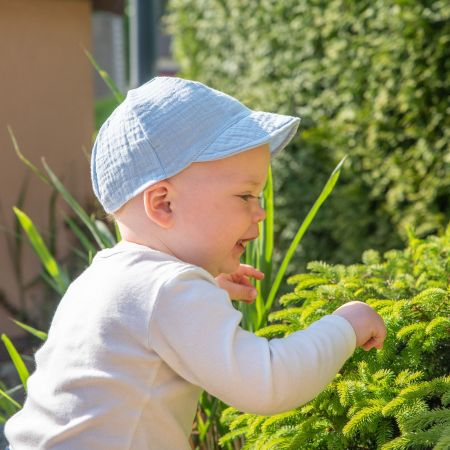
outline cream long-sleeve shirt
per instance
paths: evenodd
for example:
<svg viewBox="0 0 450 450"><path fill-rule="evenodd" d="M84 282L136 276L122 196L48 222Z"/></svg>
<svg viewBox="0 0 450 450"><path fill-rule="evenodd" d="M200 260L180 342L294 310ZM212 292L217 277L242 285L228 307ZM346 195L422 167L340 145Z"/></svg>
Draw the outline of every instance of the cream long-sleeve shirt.
<svg viewBox="0 0 450 450"><path fill-rule="evenodd" d="M243 330L239 325L243 315L234 308L226 291L220 288L208 272L164 253L123 241L113 248L99 252L90 266L71 285L56 310L46 343L36 352L36 369L28 381L28 394L23 408L6 423L5 434L12 450L50 449L71 450L181 450L190 448L188 443L199 395L203 389L240 410L263 415L269 415L295 408L315 397L333 378L355 348L355 334L350 324L343 317L327 315L304 330L293 333L285 338L268 340Z"/></svg>

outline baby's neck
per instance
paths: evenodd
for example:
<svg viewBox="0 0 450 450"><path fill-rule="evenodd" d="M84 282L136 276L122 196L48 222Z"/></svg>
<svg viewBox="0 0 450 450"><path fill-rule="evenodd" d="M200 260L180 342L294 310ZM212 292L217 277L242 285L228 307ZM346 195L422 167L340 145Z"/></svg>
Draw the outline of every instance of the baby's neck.
<svg viewBox="0 0 450 450"><path fill-rule="evenodd" d="M125 241L134 243L148 247L152 249L156 250L175 256L171 250L153 233L138 233L123 223L117 221L122 240ZM147 236L151 234L151 237Z"/></svg>

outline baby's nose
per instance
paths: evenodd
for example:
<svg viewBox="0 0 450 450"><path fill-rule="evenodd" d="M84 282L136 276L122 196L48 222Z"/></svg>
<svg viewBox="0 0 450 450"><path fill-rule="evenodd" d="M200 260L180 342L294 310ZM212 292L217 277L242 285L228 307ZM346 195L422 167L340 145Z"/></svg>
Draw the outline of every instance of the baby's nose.
<svg viewBox="0 0 450 450"><path fill-rule="evenodd" d="M254 219L255 223L257 223L264 220L266 216L266 213L264 209L261 205L258 204L257 209L255 213Z"/></svg>

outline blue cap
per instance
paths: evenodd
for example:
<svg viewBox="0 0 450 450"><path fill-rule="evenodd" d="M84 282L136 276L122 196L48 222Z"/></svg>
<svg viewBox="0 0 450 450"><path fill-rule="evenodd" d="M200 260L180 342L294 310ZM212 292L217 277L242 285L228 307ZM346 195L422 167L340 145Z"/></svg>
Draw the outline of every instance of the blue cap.
<svg viewBox="0 0 450 450"><path fill-rule="evenodd" d="M114 111L100 129L93 147L91 162L91 174L94 193L107 213L116 211L129 200L153 184L176 174L195 162L210 161L224 158L266 143L269 144L271 154L275 154L286 146L296 133L300 119L295 117L251 110L234 98L201 83L174 77L157 77L137 88L129 91L125 99Z"/></svg>

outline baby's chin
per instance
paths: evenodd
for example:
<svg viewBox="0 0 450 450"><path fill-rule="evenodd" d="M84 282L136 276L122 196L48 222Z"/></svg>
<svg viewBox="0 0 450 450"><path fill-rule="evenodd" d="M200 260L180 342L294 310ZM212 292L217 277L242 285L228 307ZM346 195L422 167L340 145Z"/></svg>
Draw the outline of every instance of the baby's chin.
<svg viewBox="0 0 450 450"><path fill-rule="evenodd" d="M238 269L240 265L240 260L235 260L237 261L228 261L221 264L218 269L215 269L215 273L216 272L214 276L216 276L220 274L230 274L235 273Z"/></svg>

